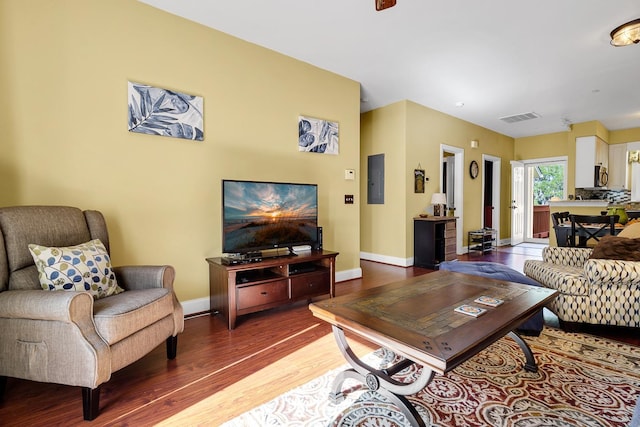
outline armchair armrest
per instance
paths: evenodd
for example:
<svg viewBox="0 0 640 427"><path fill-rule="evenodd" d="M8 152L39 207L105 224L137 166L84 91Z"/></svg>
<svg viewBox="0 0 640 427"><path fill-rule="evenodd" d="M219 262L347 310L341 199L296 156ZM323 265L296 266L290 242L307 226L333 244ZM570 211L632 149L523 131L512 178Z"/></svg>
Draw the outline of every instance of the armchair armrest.
<svg viewBox="0 0 640 427"><path fill-rule="evenodd" d="M25 319L58 321L70 323L92 322L93 314L93 297L86 292L31 290L13 290L0 292L0 317L4 318Z"/></svg>
<svg viewBox="0 0 640 427"><path fill-rule="evenodd" d="M111 365L110 350L107 344L96 332L93 315L94 299L88 292L29 290L10 290L0 292L0 339L3 344L0 348L0 375L45 382L49 382L86 387L93 389L102 383L108 381L111 375Z"/></svg>
<svg viewBox="0 0 640 427"><path fill-rule="evenodd" d="M588 260L592 250L591 248L561 247L548 247L543 248L543 261L559 265L578 267L583 267L586 261Z"/></svg>
<svg viewBox="0 0 640 427"><path fill-rule="evenodd" d="M175 271L173 267L168 265L160 266L126 266L112 267L119 285L126 290L137 290L155 288L165 288L173 290L173 283L175 276Z"/></svg>
<svg viewBox="0 0 640 427"><path fill-rule="evenodd" d="M634 285L640 290L640 262L634 261L628 261L604 259L589 259L585 264L584 269L587 280L592 284L612 285L612 284L625 286Z"/></svg>

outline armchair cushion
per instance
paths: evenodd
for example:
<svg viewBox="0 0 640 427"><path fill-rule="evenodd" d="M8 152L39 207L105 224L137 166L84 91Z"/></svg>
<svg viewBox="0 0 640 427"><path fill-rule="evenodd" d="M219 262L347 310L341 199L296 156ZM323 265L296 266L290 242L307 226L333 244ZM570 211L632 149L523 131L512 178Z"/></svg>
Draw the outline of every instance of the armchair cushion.
<svg viewBox="0 0 640 427"><path fill-rule="evenodd" d="M136 290L128 291L124 293L95 301L94 306L94 321L97 332L110 346L160 320L173 314L174 308L172 290L164 288L154 288L156 289Z"/></svg>
<svg viewBox="0 0 640 427"><path fill-rule="evenodd" d="M95 299L98 299L117 294L124 291L118 284L111 266L110 258L105 247L98 238L82 244L65 247L49 247L30 243L28 247L38 270L40 284L44 290L88 291Z"/></svg>

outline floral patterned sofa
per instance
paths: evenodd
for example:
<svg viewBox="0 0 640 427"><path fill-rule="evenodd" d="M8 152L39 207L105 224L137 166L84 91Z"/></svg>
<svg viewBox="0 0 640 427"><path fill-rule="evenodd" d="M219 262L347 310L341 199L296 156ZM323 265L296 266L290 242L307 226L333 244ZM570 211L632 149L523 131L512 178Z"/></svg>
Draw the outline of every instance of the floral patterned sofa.
<svg viewBox="0 0 640 427"><path fill-rule="evenodd" d="M547 307L558 316L563 328L574 327L580 323L634 327L640 327L640 262L615 259L591 259L593 248L555 247L547 247L543 249L543 260L526 260L523 271L526 275L546 287L558 290L560 294Z"/></svg>

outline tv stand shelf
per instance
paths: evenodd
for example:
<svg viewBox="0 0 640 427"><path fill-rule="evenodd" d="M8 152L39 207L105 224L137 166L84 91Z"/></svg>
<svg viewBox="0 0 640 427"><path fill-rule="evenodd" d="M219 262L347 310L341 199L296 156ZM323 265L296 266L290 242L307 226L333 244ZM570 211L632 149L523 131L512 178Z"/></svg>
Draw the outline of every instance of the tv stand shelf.
<svg viewBox="0 0 640 427"><path fill-rule="evenodd" d="M258 262L232 265L224 265L221 258L207 258L209 269L211 311L212 315L217 311L225 317L229 329L234 329L239 316L306 299L310 302L313 297L329 294L331 298L335 296L335 260L338 252L320 250L302 253L295 256L268 258Z"/></svg>

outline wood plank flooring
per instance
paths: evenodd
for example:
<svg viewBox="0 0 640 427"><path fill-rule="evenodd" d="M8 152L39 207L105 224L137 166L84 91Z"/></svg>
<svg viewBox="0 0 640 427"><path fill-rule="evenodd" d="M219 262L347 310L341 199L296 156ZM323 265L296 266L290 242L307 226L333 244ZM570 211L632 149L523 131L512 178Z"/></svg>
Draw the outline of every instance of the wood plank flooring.
<svg viewBox="0 0 640 427"><path fill-rule="evenodd" d="M184 333L179 336L177 360L167 361L164 346L159 347L138 362L113 374L111 380L103 385L100 402L101 414L92 422L82 421L81 390L76 387L39 383L9 378L3 400L0 404L0 426L147 426L151 425L174 426L197 425L216 426L241 413L345 363L336 346L329 325L313 317L304 301L296 304L242 317L235 330L229 331L220 316L196 316L186 320ZM363 278L336 284L336 294L341 295L360 289L373 287L427 273L432 270L411 267L403 268L362 260ZM460 260L483 260L500 262L521 271L525 259L541 257L541 247L524 245L520 247L504 247L481 256L459 256ZM637 331L614 329L597 329L589 332L640 345ZM357 354L363 355L376 347L351 335L350 340ZM548 313L544 320L552 324L558 320Z"/></svg>

